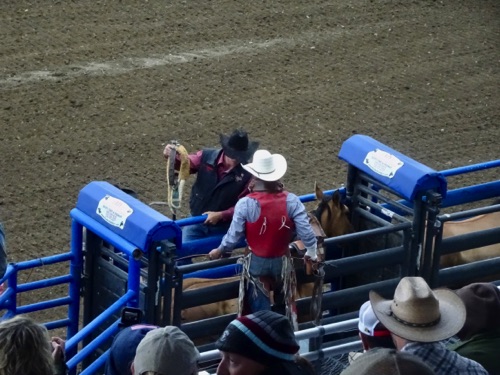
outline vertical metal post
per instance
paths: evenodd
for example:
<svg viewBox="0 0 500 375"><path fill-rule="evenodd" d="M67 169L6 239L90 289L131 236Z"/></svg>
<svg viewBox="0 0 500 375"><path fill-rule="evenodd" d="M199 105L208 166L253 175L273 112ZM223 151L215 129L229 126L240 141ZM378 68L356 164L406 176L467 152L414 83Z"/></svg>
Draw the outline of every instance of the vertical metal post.
<svg viewBox="0 0 500 375"><path fill-rule="evenodd" d="M147 285L145 291L145 318L147 323L158 325L159 323L158 314L157 310L158 310L159 299L158 295L159 291L160 276L161 274L160 270L161 264L159 260L159 252L155 250L157 243L153 243L147 251L148 264L147 279Z"/></svg>
<svg viewBox="0 0 500 375"><path fill-rule="evenodd" d="M351 203L352 198L354 193L355 184L358 170L353 165L349 164L348 167L347 173L346 190L346 202Z"/></svg>
<svg viewBox="0 0 500 375"><path fill-rule="evenodd" d="M176 287L175 292L174 301L172 301L172 293L180 277L182 282L182 274L179 275L178 269L175 264L175 259L177 244L170 242L166 242L162 248L162 261L164 265L164 278L162 286L163 312L162 321L166 324L180 325L180 309L177 307L178 313L176 316L176 307L181 306L175 302L178 301L182 294L182 289L179 290ZM180 287L182 288L182 283Z"/></svg>
<svg viewBox="0 0 500 375"><path fill-rule="evenodd" d="M85 325L93 320L95 303L94 298L94 288L95 272L97 260L101 251L102 239L94 233L88 229L85 230L85 250L82 249L82 256L85 256L85 260L83 266L81 276L81 281L83 288L84 307L83 310L83 324Z"/></svg>
<svg viewBox="0 0 500 375"><path fill-rule="evenodd" d="M427 225L427 232L425 244L425 252L427 257L431 258L431 263L430 265L428 282L430 287L434 288L438 286L438 276L440 265L440 252L436 245L436 233L441 232L438 238L442 239L442 232L440 228L440 222L436 220L437 216L440 212L439 208L442 203L442 195L432 191L427 193L427 208L428 212Z"/></svg>
<svg viewBox="0 0 500 375"><path fill-rule="evenodd" d="M140 283L140 278L141 264L140 260L141 260L142 253L139 249L135 249L132 254L129 258L128 279L128 285L127 283L128 290L132 290L135 294L135 298L130 301L127 305L134 307L139 307Z"/></svg>
<svg viewBox="0 0 500 375"><path fill-rule="evenodd" d="M420 233L421 239L419 242L421 246L421 252L423 260L422 267L420 274L428 283L432 288L435 281L432 276L432 271L435 266L434 241L436 218L439 212L439 206L441 203L442 199L441 195L433 191L430 191L426 193L425 199L421 199L422 209L421 208L422 217L419 223L425 231L424 233Z"/></svg>
<svg viewBox="0 0 500 375"><path fill-rule="evenodd" d="M443 236L443 223L439 220L435 220L434 231L433 257L433 263L431 271L431 287L435 288L440 285L439 274L440 269L441 247L442 240Z"/></svg>
<svg viewBox="0 0 500 375"><path fill-rule="evenodd" d="M411 248L411 252L416 255L416 267L415 274L422 276L425 272L426 264L425 255L423 252L422 243L424 242L422 241L426 219L426 212L423 206L422 196L420 194L413 200L413 220L412 225Z"/></svg>
<svg viewBox="0 0 500 375"><path fill-rule="evenodd" d="M412 229L404 229L403 232L403 248L406 253L405 265L401 269L401 277L410 276L414 276L416 271L415 267L417 256L417 251L412 245Z"/></svg>
<svg viewBox="0 0 500 375"><path fill-rule="evenodd" d="M81 283L83 264L83 253L82 249L83 235L82 236L83 229L82 225L72 219L71 232L71 249L72 257L70 263L70 267L71 281L69 287L69 295L71 299L71 302L68 309L68 318L70 322L68 327L67 338L73 337L78 331L80 304ZM72 356L76 353L67 353L68 357Z"/></svg>

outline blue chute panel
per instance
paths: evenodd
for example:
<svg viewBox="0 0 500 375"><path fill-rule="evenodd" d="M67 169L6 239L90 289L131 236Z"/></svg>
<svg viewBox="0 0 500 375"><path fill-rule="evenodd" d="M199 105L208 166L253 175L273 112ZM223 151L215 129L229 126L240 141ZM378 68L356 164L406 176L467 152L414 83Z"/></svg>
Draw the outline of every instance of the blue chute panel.
<svg viewBox="0 0 500 375"><path fill-rule="evenodd" d="M152 208L109 183L101 181L93 181L84 187L79 194L76 208L92 219L100 223L144 252L147 252L152 242L164 240L171 240L180 245L181 240L181 229L175 222Z"/></svg>
<svg viewBox="0 0 500 375"><path fill-rule="evenodd" d="M413 201L418 193L422 193L430 190L434 190L442 195L443 199L446 195L447 189L447 182L444 176L440 173L398 152L366 135L354 135L344 142L339 153L339 158L352 165L401 195L405 199Z"/></svg>

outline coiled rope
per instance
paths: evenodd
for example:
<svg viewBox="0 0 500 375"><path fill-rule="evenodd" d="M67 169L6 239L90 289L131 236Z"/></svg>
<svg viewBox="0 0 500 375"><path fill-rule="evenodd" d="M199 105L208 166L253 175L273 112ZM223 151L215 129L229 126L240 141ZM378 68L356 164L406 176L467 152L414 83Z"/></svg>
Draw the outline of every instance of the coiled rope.
<svg viewBox="0 0 500 375"><path fill-rule="evenodd" d="M176 141L171 141L174 146L167 161L166 169L167 191L167 203L172 213L174 221L176 218L177 210L181 208L183 193L185 182L189 176L190 172L190 166L187 149ZM175 170L176 157L177 153L179 155L180 167L178 171Z"/></svg>

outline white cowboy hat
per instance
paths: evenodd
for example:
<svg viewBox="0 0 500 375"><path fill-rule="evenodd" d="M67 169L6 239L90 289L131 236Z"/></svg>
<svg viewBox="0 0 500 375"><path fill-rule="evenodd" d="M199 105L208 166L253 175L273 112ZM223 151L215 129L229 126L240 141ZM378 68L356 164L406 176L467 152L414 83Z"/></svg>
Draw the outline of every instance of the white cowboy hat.
<svg viewBox="0 0 500 375"><path fill-rule="evenodd" d="M287 169L287 163L285 158L279 154L272 154L266 150L258 150L254 153L252 162L242 167L256 177L264 181L276 181L283 177Z"/></svg>
<svg viewBox="0 0 500 375"><path fill-rule="evenodd" d="M422 342L436 342L452 337L464 326L466 315L465 305L454 291L447 289L440 289L432 290L422 277L404 277L399 283L395 291L393 300L386 300L374 291L370 291L370 301L377 317L384 326L391 332L409 341Z"/></svg>

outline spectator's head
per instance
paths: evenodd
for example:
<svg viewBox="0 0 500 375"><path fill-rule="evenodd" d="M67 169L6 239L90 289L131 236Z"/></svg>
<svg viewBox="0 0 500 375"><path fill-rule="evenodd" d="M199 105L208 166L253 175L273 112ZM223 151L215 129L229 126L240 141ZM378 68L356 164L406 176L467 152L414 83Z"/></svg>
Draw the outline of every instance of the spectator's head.
<svg viewBox="0 0 500 375"><path fill-rule="evenodd" d="M458 296L461 298L465 305L466 311L466 318L464 326L456 335L461 339L468 339L476 334L489 331L500 327L500 291L493 283L473 283L456 291Z"/></svg>
<svg viewBox="0 0 500 375"><path fill-rule="evenodd" d="M285 316L271 311L259 311L255 313L240 317L231 322L218 340L215 345L222 353L222 358L217 371L217 375L250 375L271 374L275 375L290 374L310 374L310 364L297 356L299 346L295 338L295 334L289 321Z"/></svg>
<svg viewBox="0 0 500 375"><path fill-rule="evenodd" d="M382 324L393 334L408 341L423 342L434 342L446 339L456 334L462 327L465 321L465 307L461 299L452 291L448 289L440 289L432 290L422 277L404 277L400 281L395 291L393 299L386 300L374 291L370 291L370 299L374 312Z"/></svg>
<svg viewBox="0 0 500 375"><path fill-rule="evenodd" d="M285 175L287 168L287 162L283 155L277 154L272 154L266 150L257 150L253 156L252 162L244 165L243 168L260 180L267 182L274 182L280 180Z"/></svg>
<svg viewBox="0 0 500 375"><path fill-rule="evenodd" d="M20 315L13 318L0 322L0 375L10 375L14 374L33 375L52 375L54 372L54 362L52 356L52 348L47 329L42 325L38 324L29 317Z"/></svg>
<svg viewBox="0 0 500 375"><path fill-rule="evenodd" d="M394 349L384 348L376 348L361 355L344 370L340 375L429 375L433 375L434 371L415 355L403 352L399 352Z"/></svg>
<svg viewBox="0 0 500 375"><path fill-rule="evenodd" d="M137 347L141 341L149 331L158 328L158 326L137 324L127 327L118 332L115 337L110 348L109 355L106 364L105 375L131 375L131 365L134 359Z"/></svg>
<svg viewBox="0 0 500 375"><path fill-rule="evenodd" d="M199 357L199 353L194 344L185 333L175 326L160 327L147 332L145 336L138 345L132 367L132 373L135 375L153 374L158 375L194 375L198 373L198 368L197 364Z"/></svg>
<svg viewBox="0 0 500 375"><path fill-rule="evenodd" d="M236 160L240 163L247 163L259 146L259 142L252 141L252 142L249 141L247 132L242 130L237 129L233 131L231 135L226 135L220 134L220 143L225 155L230 158Z"/></svg>
<svg viewBox="0 0 500 375"><path fill-rule="evenodd" d="M379 347L391 348L395 348L390 332L381 324L373 311L370 301L366 301L361 307L359 311L359 320L358 327L359 333L363 346L364 350L368 350Z"/></svg>

